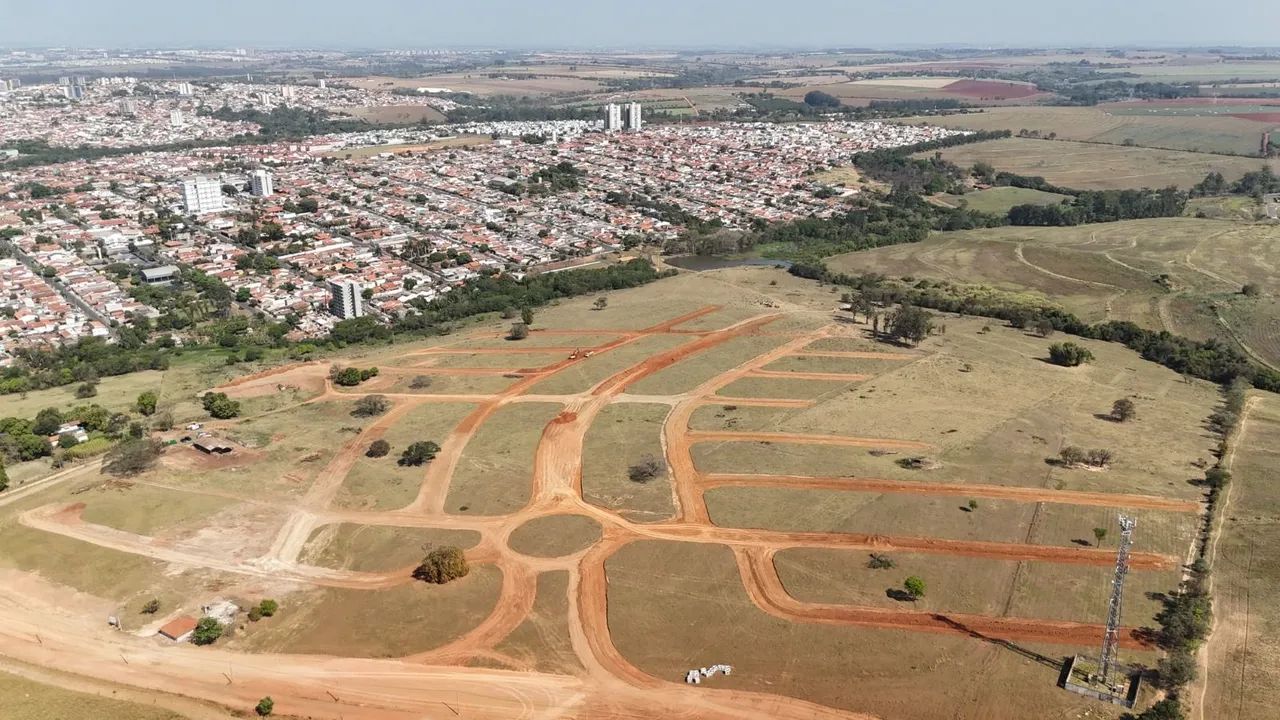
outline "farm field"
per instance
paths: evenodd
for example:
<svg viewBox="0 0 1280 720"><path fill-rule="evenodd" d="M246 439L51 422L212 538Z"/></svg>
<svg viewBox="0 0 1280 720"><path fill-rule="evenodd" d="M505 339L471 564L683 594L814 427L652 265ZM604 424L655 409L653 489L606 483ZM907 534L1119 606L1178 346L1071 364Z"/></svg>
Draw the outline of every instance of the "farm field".
<svg viewBox="0 0 1280 720"><path fill-rule="evenodd" d="M1132 588L1120 637L1124 660L1152 664L1158 656L1143 628L1153 624L1156 595L1174 587L1196 530L1204 492L1186 481L1216 442L1202 427L1218 398L1216 386L1179 377L1117 345L1086 341L1097 361L1071 370L1044 362L1049 340L973 318L944 318L948 329L911 348L887 343L837 309L838 295L774 267L746 267L681 275L610 295L602 310L587 296L539 309L528 341L499 341L507 322L494 318L431 341L352 350L351 356L291 365L216 386L246 401L245 416L204 425L231 453L208 456L180 442L166 450L155 468L121 480L85 471L0 503L0 652L103 682L164 689L244 711L268 693L282 716L375 719L456 711L472 718L693 716L724 720L864 720L870 718L1013 720L1027 716L1117 718L1121 714L1055 687L1063 657L1100 644L1118 512L1138 517ZM238 618L208 648L176 644L155 634L163 623L219 598L247 608L267 598L280 604L271 617ZM414 579L414 568L427 553L450 545L462 552L469 572L441 586ZM1046 463L1069 444L1115 451L1111 464L1095 471ZM340 391L327 379L330 362L381 369L377 377ZM1098 418L1117 397L1133 397L1140 414L1127 424ZM688 669L730 663L734 672L686 684ZM420 465L397 462L415 440L437 444ZM382 413L352 414L359 398L386 395ZM925 595L913 598L901 588L911 573L924 579ZM892 570L865 568L872 552L892 558ZM1142 272L1125 269L1110 280L1140 285ZM1208 273L1230 271L1192 252ZM153 618L140 609L154 596L162 609ZM502 384L450 384L498 375ZM118 631L102 622L113 613L124 618ZM300 389L264 403L281 385ZM377 439L390 444L387 454L369 453ZM1262 243L1249 234L1223 242Z"/></svg>
<svg viewBox="0 0 1280 720"><path fill-rule="evenodd" d="M554 75L531 66L531 68L493 68L491 72L454 73L424 76L416 78L368 77L345 80L356 88L389 90L395 88L439 88L454 92L470 93L481 96L501 95L524 96L544 96L575 93L596 92L605 87L596 80Z"/></svg>
<svg viewBox="0 0 1280 720"><path fill-rule="evenodd" d="M997 169L1023 175L1044 177L1050 183L1076 189L1160 188L1173 185L1185 190L1199 182L1210 172L1220 172L1230 180L1237 179L1245 173L1258 170L1270 162L1273 168L1280 167L1277 161L1137 147L1124 147L1106 144L1009 138L947 148L941 152L944 158L961 166L969 166L978 161L988 162Z"/></svg>
<svg viewBox="0 0 1280 720"><path fill-rule="evenodd" d="M341 113L349 116L375 124L429 123L442 122L446 119L443 113L433 107L425 105L405 104L381 106L344 108Z"/></svg>
<svg viewBox="0 0 1280 720"><path fill-rule="evenodd" d="M1191 117L1156 115L1134 116L1126 105L1118 112L1111 112L1106 105L1091 107L1026 106L985 108L982 112L941 116L907 118L901 121L916 124L924 122L947 127L978 130L1038 131L1042 137L1054 132L1062 140L1123 145L1128 140L1140 147L1249 156L1257 155L1263 133L1277 125L1239 118L1215 116Z"/></svg>
<svg viewBox="0 0 1280 720"><path fill-rule="evenodd" d="M1276 297L1280 292L1280 276L1275 272L1280 228L1263 223L1187 218L1170 218L1110 223L1069 228L1010 227L936 234L924 242L843 255L832 259L832 266L848 273L872 272L986 286L990 292L1013 293L1031 305L1047 302L1061 306L1088 321L1125 320L1198 339L1215 338L1241 346L1261 361L1280 366ZM1245 283L1256 283L1262 291L1259 297L1246 297L1239 292Z"/></svg>

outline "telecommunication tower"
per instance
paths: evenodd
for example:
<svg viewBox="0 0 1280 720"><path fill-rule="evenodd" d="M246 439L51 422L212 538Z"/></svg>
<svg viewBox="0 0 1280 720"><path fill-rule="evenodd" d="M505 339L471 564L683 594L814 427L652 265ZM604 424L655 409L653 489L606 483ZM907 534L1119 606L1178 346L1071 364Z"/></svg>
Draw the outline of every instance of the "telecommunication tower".
<svg viewBox="0 0 1280 720"><path fill-rule="evenodd" d="M1119 521L1121 529L1121 536L1116 558L1112 592L1109 602L1109 610L1099 667L1100 678L1104 684L1110 686L1110 676L1115 664L1118 645L1124 582L1129 569L1129 553L1132 542L1132 536L1136 523L1136 519L1120 514Z"/></svg>

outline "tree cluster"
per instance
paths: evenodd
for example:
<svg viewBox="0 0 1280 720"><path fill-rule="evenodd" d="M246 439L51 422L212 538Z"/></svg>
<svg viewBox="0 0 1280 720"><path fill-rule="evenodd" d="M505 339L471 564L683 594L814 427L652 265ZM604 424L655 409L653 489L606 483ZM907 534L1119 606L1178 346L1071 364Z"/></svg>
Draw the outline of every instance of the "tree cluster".
<svg viewBox="0 0 1280 720"><path fill-rule="evenodd" d="M241 407L240 402L231 399L224 393L207 392L202 398L202 407L215 419L227 419L237 417L240 413Z"/></svg>
<svg viewBox="0 0 1280 720"><path fill-rule="evenodd" d="M1049 359L1055 364L1066 367L1075 367L1093 360L1094 356L1089 350L1075 343L1069 341L1050 345L1049 350Z"/></svg>
<svg viewBox="0 0 1280 720"><path fill-rule="evenodd" d="M433 549L427 554L423 561L413 572L413 577L424 582L435 584L444 584L456 579L464 577L469 573L469 567L464 554L460 548L452 546L446 546Z"/></svg>

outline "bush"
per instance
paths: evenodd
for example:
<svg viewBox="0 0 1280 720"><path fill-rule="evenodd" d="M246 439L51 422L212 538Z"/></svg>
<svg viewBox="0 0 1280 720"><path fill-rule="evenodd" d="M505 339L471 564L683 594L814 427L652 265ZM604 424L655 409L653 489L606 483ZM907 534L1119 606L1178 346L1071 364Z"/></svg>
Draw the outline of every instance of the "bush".
<svg viewBox="0 0 1280 720"><path fill-rule="evenodd" d="M365 453L367 457L374 458L384 457L390 452L390 444L385 440L379 439L372 442Z"/></svg>
<svg viewBox="0 0 1280 720"><path fill-rule="evenodd" d="M1111 418L1118 422L1125 422L1136 416L1136 407L1132 400L1126 398L1122 398L1115 401L1110 414Z"/></svg>
<svg viewBox="0 0 1280 720"><path fill-rule="evenodd" d="M383 395L374 394L363 397L356 401L352 415L360 417L368 417L380 415L386 412L390 407L390 401Z"/></svg>
<svg viewBox="0 0 1280 720"><path fill-rule="evenodd" d="M260 608L255 606L249 610L248 615L248 619L252 622L258 622L263 616L261 612Z"/></svg>
<svg viewBox="0 0 1280 720"><path fill-rule="evenodd" d="M84 399L95 397L97 394L96 383L86 382L78 386L75 392L75 398Z"/></svg>
<svg viewBox="0 0 1280 720"><path fill-rule="evenodd" d="M1087 458L1085 451L1078 447L1074 446L1068 446L1060 451L1059 456L1062 464L1066 466L1073 466L1083 464Z"/></svg>
<svg viewBox="0 0 1280 720"><path fill-rule="evenodd" d="M64 433L59 436L58 443L58 447L64 449L69 449L74 447L80 443L73 433Z"/></svg>
<svg viewBox="0 0 1280 720"><path fill-rule="evenodd" d="M893 569L897 564L889 557L881 554L871 553L866 566L870 569Z"/></svg>
<svg viewBox="0 0 1280 720"><path fill-rule="evenodd" d="M257 715L264 717L271 715L274 709L274 701L269 695L261 699L255 707L255 711Z"/></svg>
<svg viewBox="0 0 1280 720"><path fill-rule="evenodd" d="M637 462L628 468L628 476L631 481L639 483L646 483L655 479L661 476L665 473L665 463L650 455L646 455Z"/></svg>
<svg viewBox="0 0 1280 720"><path fill-rule="evenodd" d="M208 645L214 643L222 636L224 629L222 625L214 618L206 616L201 618L198 622L192 636L191 642L196 645Z"/></svg>
<svg viewBox="0 0 1280 720"><path fill-rule="evenodd" d="M1179 700L1174 697L1167 697L1160 700L1147 710L1136 716L1125 716L1139 720L1185 720L1185 714Z"/></svg>
<svg viewBox="0 0 1280 720"><path fill-rule="evenodd" d="M515 341L526 339L529 334L529 326L525 323L522 322L513 324L507 336L507 339Z"/></svg>
<svg viewBox="0 0 1280 720"><path fill-rule="evenodd" d="M348 387L359 385L362 379L360 369L350 367L348 368L343 368L331 374L331 378L335 384Z"/></svg>
<svg viewBox="0 0 1280 720"><path fill-rule="evenodd" d="M1035 321L1035 332L1041 337L1047 338L1053 334L1055 329L1051 320L1045 317L1041 317Z"/></svg>
<svg viewBox="0 0 1280 720"><path fill-rule="evenodd" d="M258 608L264 617L271 617L278 611L279 607L278 602L272 599L264 599L259 603Z"/></svg>
<svg viewBox="0 0 1280 720"><path fill-rule="evenodd" d="M444 584L456 579L466 576L469 572L469 567L462 550L452 545L431 550L413 573L413 578L426 582L436 584Z"/></svg>
<svg viewBox="0 0 1280 720"><path fill-rule="evenodd" d="M425 375L418 375L413 377L409 385L410 389L424 389L430 387L433 381L432 377Z"/></svg>
<svg viewBox="0 0 1280 720"><path fill-rule="evenodd" d="M144 605L141 611L144 614L152 615L158 612L161 606L158 599L153 598Z"/></svg>
<svg viewBox="0 0 1280 720"><path fill-rule="evenodd" d="M1088 349L1071 342L1052 344L1049 349L1050 360L1055 364L1066 367L1074 367L1093 360L1094 356Z"/></svg>
<svg viewBox="0 0 1280 720"><path fill-rule="evenodd" d="M411 444L403 453L399 461L399 465L410 466L419 466L434 459L436 455L441 449L439 445L434 442L428 441L419 441Z"/></svg>

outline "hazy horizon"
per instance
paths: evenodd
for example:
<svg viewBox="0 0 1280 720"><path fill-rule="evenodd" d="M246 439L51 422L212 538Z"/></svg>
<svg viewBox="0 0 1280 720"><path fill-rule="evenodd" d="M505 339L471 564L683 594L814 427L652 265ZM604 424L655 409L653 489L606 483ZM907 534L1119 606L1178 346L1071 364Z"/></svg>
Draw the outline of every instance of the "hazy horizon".
<svg viewBox="0 0 1280 720"><path fill-rule="evenodd" d="M1280 2L1269 0L1230 0L1206 14L1204 4L1187 0L1082 1L1054 12L1013 0L977 0L963 5L929 0L874 1L796 0L779 9L778 4L724 0L637 0L628 4L581 0L547 0L537 3L497 0L480 4L367 0L357 3L333 0L221 1L195 5L162 0L48 0L40 4L0 0L0 46L91 48L190 47L329 48L333 49L486 48L504 49L575 48L744 49L748 48L919 47L1210 46L1263 47L1280 45Z"/></svg>

